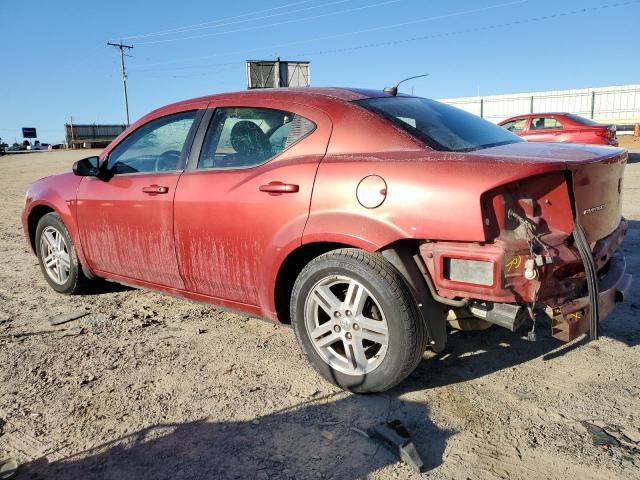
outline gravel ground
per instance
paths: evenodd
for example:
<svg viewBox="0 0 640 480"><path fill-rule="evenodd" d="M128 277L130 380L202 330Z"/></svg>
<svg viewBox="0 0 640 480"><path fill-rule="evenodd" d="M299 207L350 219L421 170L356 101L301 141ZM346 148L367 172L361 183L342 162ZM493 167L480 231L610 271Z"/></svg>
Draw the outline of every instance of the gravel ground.
<svg viewBox="0 0 640 480"><path fill-rule="evenodd" d="M35 178L69 169L72 161L91 152L37 153L0 157L0 354L0 459L15 456L21 464L19 478L182 479L223 478L287 479L414 478L421 477L362 432L385 419L401 419L411 432L431 479L563 478L596 479L640 479L640 322L640 290L636 280L631 297L602 324L603 339L593 343L581 338L567 345L554 341L543 327L538 343L524 341L524 331L514 334L496 327L484 332L453 333L445 354L427 354L416 372L399 387L383 395L357 396L344 393L321 380L301 358L291 329L155 293L112 286L93 296L67 297L55 293L47 285L21 234L20 213L26 188ZM627 167L624 213L631 225L625 248L631 273L640 271L640 154L635 154ZM50 316L86 308L87 317L58 326L49 325Z"/></svg>

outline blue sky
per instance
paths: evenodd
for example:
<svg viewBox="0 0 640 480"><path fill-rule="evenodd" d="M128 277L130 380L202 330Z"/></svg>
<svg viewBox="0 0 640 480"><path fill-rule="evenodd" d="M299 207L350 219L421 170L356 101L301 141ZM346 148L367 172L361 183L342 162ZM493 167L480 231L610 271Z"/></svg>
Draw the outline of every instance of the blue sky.
<svg viewBox="0 0 640 480"><path fill-rule="evenodd" d="M185 0L121 1L98 2L83 0L38 1L32 0L0 0L0 135L6 142L21 141L21 126L35 126L43 143L63 141L63 125L72 116L75 123L123 123L123 110L118 51L105 42L122 38L135 46L128 59L131 121L157 107L180 99L246 88L244 61L249 58L286 58L311 61L312 85L381 88L407 76L429 71L431 77L406 83L403 90L434 98L531 91L640 83L640 67L632 40L640 23L640 1L610 0L563 1L541 0L497 0L442 2L420 0L246 0L231 2ZM146 35L179 29L168 35Z"/></svg>

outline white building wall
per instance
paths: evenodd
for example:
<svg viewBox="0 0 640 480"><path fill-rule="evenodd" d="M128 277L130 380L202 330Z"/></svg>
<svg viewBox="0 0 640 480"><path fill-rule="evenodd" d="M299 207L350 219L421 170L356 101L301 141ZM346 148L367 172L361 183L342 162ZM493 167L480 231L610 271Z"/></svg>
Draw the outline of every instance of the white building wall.
<svg viewBox="0 0 640 480"><path fill-rule="evenodd" d="M512 116L531 113L554 112L570 112L605 123L630 124L640 123L640 85L630 85L551 91L510 94L478 97L468 97L445 99L439 101L449 104L483 117L495 123Z"/></svg>

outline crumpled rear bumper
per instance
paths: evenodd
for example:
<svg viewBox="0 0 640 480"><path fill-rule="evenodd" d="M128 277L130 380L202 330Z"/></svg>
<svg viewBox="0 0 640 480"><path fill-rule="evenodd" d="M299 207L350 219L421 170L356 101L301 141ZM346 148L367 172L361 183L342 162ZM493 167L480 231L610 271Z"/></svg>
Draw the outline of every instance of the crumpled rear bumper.
<svg viewBox="0 0 640 480"><path fill-rule="evenodd" d="M616 250L611 257L608 267L605 272L598 277L598 288L599 320L604 319L613 309L616 303L623 302L631 287L632 276L626 272L626 260L621 250ZM567 302L553 309L552 322L552 336L563 341L569 341L590 330L589 312L590 306L589 296L585 296Z"/></svg>

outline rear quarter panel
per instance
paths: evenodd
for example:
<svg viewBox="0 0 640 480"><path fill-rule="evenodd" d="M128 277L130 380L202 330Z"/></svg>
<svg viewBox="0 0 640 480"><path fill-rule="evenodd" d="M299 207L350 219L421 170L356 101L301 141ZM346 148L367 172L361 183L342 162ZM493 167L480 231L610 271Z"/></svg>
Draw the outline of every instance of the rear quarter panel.
<svg viewBox="0 0 640 480"><path fill-rule="evenodd" d="M593 144L596 145L609 145L605 138L597 134L598 130L593 128L583 127L572 127L559 136L559 141L569 143Z"/></svg>
<svg viewBox="0 0 640 480"><path fill-rule="evenodd" d="M336 241L374 251L400 239L421 239L482 242L486 238L480 196L488 190L521 178L564 168L563 162L529 162L477 156L472 153L416 152L388 152L375 154L334 155L325 157L319 168L312 198L311 211L302 243L318 241ZM378 175L386 181L386 198L378 208L365 208L359 202L356 194L359 182L368 175Z"/></svg>

